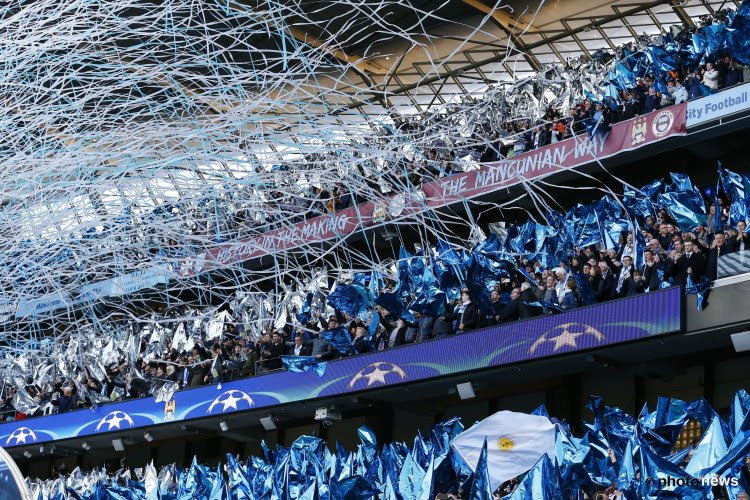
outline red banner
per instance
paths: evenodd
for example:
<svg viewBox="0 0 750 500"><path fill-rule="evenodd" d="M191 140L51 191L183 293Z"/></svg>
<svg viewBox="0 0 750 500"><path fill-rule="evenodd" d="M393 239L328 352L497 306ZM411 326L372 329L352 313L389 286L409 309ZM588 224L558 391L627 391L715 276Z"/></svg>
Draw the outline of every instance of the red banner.
<svg viewBox="0 0 750 500"><path fill-rule="evenodd" d="M226 243L197 256L183 259L178 262L177 271L180 276L191 276L254 258L350 235L359 229L373 226L417 212L439 208L449 204L482 195L526 181L539 178L594 162L671 137L686 134L686 104L682 103L613 125L606 136L578 136L500 161L481 165L479 169L422 184L424 198L411 194L399 194L374 203L370 202L328 215L317 217L290 227L274 230L252 238Z"/></svg>

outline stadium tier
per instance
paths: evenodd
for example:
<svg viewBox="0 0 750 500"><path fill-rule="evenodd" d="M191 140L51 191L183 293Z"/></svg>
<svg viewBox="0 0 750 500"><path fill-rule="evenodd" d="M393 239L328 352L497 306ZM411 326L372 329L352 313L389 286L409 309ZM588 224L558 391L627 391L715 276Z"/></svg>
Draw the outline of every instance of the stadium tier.
<svg viewBox="0 0 750 500"><path fill-rule="evenodd" d="M750 114L750 1L542 2L472 0L409 2L268 2L153 4L115 0L64 4L13 0L1 6L5 133L0 158L0 281L0 498L99 499L554 499L703 498L749 500L750 480L750 313L750 166L746 153Z"/></svg>

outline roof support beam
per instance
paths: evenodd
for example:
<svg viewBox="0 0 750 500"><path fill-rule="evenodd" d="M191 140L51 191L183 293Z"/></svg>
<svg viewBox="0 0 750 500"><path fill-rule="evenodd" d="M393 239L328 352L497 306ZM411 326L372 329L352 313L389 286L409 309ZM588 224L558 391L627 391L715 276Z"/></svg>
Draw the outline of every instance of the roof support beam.
<svg viewBox="0 0 750 500"><path fill-rule="evenodd" d="M359 71L381 75L387 75L388 69L376 63L369 61L358 55L354 54L347 54L342 50L338 48L330 46L325 42L320 40L317 35L308 33L302 28L284 23L284 31L290 36L301 42L322 50L342 62L355 68ZM240 11L251 11L255 12L258 8L257 1L249 0L229 0L228 5Z"/></svg>
<svg viewBox="0 0 750 500"><path fill-rule="evenodd" d="M334 47L330 47L325 43L307 33L300 28L293 26L286 26L286 32L297 40L301 42L322 50L340 61L350 65L362 73L371 73L380 75L384 75L388 73L388 69L376 63L366 60L362 57L357 55L347 55L344 51Z"/></svg>
<svg viewBox="0 0 750 500"><path fill-rule="evenodd" d="M571 30L564 31L537 42L531 43L525 46L527 51L554 42L562 40L574 34L577 34L589 29L597 28L613 21L632 15L637 14L645 10L664 4L664 0L653 0L628 10L600 18L588 24L580 26ZM503 54L480 60L453 70L441 72L429 78L423 79L417 82L397 88L388 92L389 95L400 95L421 86L440 81L448 76L458 76L464 73L489 64L501 61L507 57ZM362 100L353 107L360 107L367 104L371 104L370 100ZM353 108L351 106L338 111L343 112Z"/></svg>
<svg viewBox="0 0 750 500"><path fill-rule="evenodd" d="M670 0L670 4L673 10L676 14L682 23L689 28L694 28L695 24L691 18L687 14L684 10L680 4L678 0Z"/></svg>
<svg viewBox="0 0 750 500"><path fill-rule="evenodd" d="M540 71L542 67L539 61L528 50L524 43L514 34L514 30L521 28L525 30L533 27L531 25L527 25L516 19L503 10L495 9L488 6L479 0L461 0L466 4L486 14L489 14L496 25L507 34L514 45L522 54L524 58L535 71Z"/></svg>

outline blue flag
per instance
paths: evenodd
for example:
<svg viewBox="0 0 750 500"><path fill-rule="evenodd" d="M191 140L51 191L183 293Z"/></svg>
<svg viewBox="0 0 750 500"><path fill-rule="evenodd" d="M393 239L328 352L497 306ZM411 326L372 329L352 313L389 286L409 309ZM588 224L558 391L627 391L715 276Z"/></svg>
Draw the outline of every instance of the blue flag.
<svg viewBox="0 0 750 500"><path fill-rule="evenodd" d="M283 355L281 358L283 366L290 372L303 372L312 370L317 376L322 377L325 372L327 364L325 361L322 361L313 356L303 356Z"/></svg>
<svg viewBox="0 0 750 500"><path fill-rule="evenodd" d="M539 499L550 500L563 500L564 498L559 480L559 474L551 459L545 453L527 474L518 486L509 497L509 500L535 500Z"/></svg>
<svg viewBox="0 0 750 500"><path fill-rule="evenodd" d="M485 438L474 473L471 485L469 496L469 500L488 500L492 499L492 490L489 477L487 459L487 439Z"/></svg>
<svg viewBox="0 0 750 500"><path fill-rule="evenodd" d="M728 450L727 444L724 437L719 415L715 415L710 425L705 431L700 441L696 447L684 471L696 477L702 476L702 471L709 469L718 463L726 454Z"/></svg>
<svg viewBox="0 0 750 500"><path fill-rule="evenodd" d="M339 327L332 330L326 330L319 333L320 337L326 340L337 350L341 353L349 355L355 353L354 348L352 344L350 335L346 327Z"/></svg>

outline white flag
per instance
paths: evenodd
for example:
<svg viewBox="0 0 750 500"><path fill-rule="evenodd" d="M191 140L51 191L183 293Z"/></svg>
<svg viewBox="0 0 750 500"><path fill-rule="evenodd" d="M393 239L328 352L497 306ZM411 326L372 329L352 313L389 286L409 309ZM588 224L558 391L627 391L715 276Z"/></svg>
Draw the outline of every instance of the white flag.
<svg viewBox="0 0 750 500"><path fill-rule="evenodd" d="M485 438L487 442L487 464L490 482L493 491L504 482L530 470L545 453L552 459L555 455L555 427L547 417L507 411L500 411L476 424L462 433L453 440L452 445L473 471L478 461Z"/></svg>

